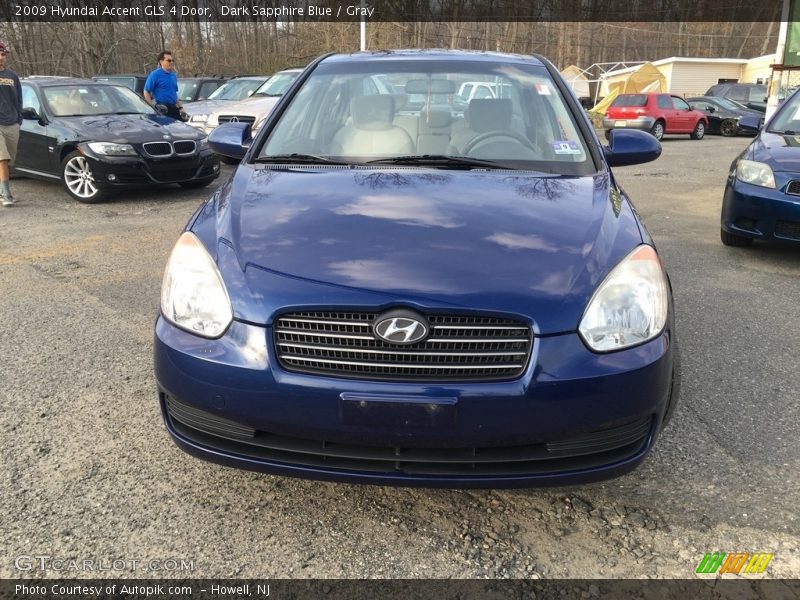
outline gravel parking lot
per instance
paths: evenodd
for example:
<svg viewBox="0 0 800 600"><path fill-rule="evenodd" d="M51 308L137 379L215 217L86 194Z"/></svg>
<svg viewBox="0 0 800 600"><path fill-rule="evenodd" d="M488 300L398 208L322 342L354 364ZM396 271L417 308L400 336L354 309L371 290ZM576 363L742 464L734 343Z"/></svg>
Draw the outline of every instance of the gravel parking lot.
<svg viewBox="0 0 800 600"><path fill-rule="evenodd" d="M800 248L757 245L750 249L728 249L719 242L719 209L728 165L749 140L711 137L696 142L684 136L664 139L662 159L646 165L617 169L618 177L635 202L672 276L683 359L683 401L652 455L639 470L623 478L579 488L481 491L408 489L331 484L248 473L201 462L176 449L164 429L155 396L151 349L163 265L184 223L211 190L191 191L174 188L128 193L100 206L75 204L57 185L29 180L14 181L20 205L0 211L0 499L0 576L98 576L97 572L63 572L34 563L32 570L18 571L17 557L45 555L62 559L128 561L127 568L102 575L160 577L165 559L191 561L191 571L166 574L194 577L515 577L691 577L706 550L774 552L766 577L800 577L800 446L796 443L800 409L800 320L796 317L800 289Z"/></svg>

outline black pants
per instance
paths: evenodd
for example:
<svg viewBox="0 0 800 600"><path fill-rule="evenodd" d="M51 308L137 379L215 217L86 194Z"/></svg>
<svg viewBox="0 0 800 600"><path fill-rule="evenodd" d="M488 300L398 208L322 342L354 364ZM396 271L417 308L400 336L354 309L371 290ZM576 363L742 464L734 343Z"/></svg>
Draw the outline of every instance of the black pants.
<svg viewBox="0 0 800 600"><path fill-rule="evenodd" d="M167 111L166 115L175 119L179 120L181 119L180 114L180 110L176 104L172 104L162 103L163 105L167 107Z"/></svg>

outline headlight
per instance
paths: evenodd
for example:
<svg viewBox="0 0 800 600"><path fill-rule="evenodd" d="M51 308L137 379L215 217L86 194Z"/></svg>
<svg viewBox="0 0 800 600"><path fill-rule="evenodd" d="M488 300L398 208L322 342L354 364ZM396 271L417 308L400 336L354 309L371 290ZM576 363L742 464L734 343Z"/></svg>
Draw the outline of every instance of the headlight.
<svg viewBox="0 0 800 600"><path fill-rule="evenodd" d="M197 115L192 115L190 118L190 122L201 123L205 123L209 120L209 115L207 114L195 114Z"/></svg>
<svg viewBox="0 0 800 600"><path fill-rule="evenodd" d="M599 352L614 351L645 342L657 336L664 328L668 313L668 288L667 279L656 252L651 246L641 245L622 260L609 274L595 292L587 307L579 327L580 336L592 350Z"/></svg>
<svg viewBox="0 0 800 600"><path fill-rule="evenodd" d="M181 235L172 252L167 264L162 284L161 301L161 311L165 318L177 326L190 332L208 338L216 338L222 335L231 323L233 318L230 300L218 270L213 260L199 239L192 233L186 232Z"/></svg>
<svg viewBox="0 0 800 600"><path fill-rule="evenodd" d="M770 167L766 164L748 160L741 159L737 161L736 172L737 179L746 183L774 189L776 186L774 176Z"/></svg>
<svg viewBox="0 0 800 600"><path fill-rule="evenodd" d="M86 145L96 154L107 156L135 156L136 153L133 147L129 144L125 144L101 142L93 142Z"/></svg>
<svg viewBox="0 0 800 600"><path fill-rule="evenodd" d="M210 114L212 115L209 115L207 120L206 125L210 127L214 127L218 126L218 115L214 114Z"/></svg>

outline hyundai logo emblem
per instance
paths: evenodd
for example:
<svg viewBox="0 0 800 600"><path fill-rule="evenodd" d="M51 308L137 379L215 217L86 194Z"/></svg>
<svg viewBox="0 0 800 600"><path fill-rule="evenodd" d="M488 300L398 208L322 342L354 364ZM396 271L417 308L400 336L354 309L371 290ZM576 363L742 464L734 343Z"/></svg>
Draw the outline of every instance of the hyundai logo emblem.
<svg viewBox="0 0 800 600"><path fill-rule="evenodd" d="M426 338L430 327L422 316L407 310L401 310L392 311L379 315L375 323L374 330L377 337L391 344L404 345L414 344Z"/></svg>

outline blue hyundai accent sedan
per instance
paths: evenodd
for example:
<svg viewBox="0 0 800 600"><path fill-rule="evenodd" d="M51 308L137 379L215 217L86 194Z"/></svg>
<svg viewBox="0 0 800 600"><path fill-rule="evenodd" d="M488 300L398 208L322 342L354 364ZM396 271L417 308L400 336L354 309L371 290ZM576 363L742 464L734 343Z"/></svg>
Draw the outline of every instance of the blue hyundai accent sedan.
<svg viewBox="0 0 800 600"><path fill-rule="evenodd" d="M750 246L754 239L766 241L800 243L800 95L796 92L780 106L778 110L752 142L732 163L725 189L721 214L721 241L729 246Z"/></svg>
<svg viewBox="0 0 800 600"><path fill-rule="evenodd" d="M324 56L310 65L281 100L255 140L244 123L217 127L209 142L217 152L243 160L233 175L191 218L167 262L155 335L155 371L166 428L180 447L195 456L234 467L326 480L435 487L518 487L589 482L627 473L646 457L676 403L679 378L670 284L653 243L608 167L652 161L662 151L655 138L639 131L612 131L609 147L602 147L579 103L551 64L543 58L489 53L429 51L397 51ZM458 101L458 90L467 82L485 82L489 97Z"/></svg>

